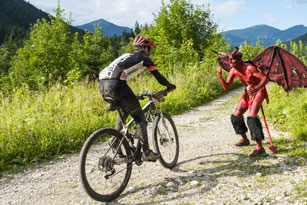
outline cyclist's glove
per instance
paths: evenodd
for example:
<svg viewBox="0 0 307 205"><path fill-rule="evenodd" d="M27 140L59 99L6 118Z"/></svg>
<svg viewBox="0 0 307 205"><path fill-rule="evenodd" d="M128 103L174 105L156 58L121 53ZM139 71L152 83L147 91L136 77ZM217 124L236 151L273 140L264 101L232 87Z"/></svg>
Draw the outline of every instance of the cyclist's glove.
<svg viewBox="0 0 307 205"><path fill-rule="evenodd" d="M176 89L176 86L175 85L170 83L170 84L167 85L167 91L172 91Z"/></svg>

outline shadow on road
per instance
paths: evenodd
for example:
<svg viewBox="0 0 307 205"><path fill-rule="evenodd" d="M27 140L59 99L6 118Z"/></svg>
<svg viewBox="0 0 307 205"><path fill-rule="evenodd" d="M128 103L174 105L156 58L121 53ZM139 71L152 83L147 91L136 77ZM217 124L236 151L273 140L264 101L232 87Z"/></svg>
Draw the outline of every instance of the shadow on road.
<svg viewBox="0 0 307 205"><path fill-rule="evenodd" d="M233 153L220 153L211 155L199 156L179 162L175 168L171 171L178 173L182 173L182 177L177 175L173 177L166 177L162 183L155 183L145 186L136 188L132 193L128 191L120 196L119 200L130 194L148 189L149 191L153 187L157 187L150 193L153 200L149 203L138 203L141 204L156 204L174 201L174 200L182 198L190 198L196 195L206 193L219 185L219 178L230 177L236 176L241 178L255 176L253 175L264 176L283 173L284 171L291 172L296 170L298 166L290 166L288 162L289 158L282 156L278 156L278 159L274 165L271 159L277 159L277 157L273 155L268 155L264 157L255 159L249 159L245 154ZM156 195L168 195L169 192L180 192L181 195L160 200L154 200ZM195 168L189 168L189 163L193 161L194 165L197 160L199 167ZM195 181L199 183L196 186L186 185L192 181ZM168 186L169 181L170 182L174 183L174 186ZM121 204L116 201L110 204ZM190 193L183 194L188 191Z"/></svg>

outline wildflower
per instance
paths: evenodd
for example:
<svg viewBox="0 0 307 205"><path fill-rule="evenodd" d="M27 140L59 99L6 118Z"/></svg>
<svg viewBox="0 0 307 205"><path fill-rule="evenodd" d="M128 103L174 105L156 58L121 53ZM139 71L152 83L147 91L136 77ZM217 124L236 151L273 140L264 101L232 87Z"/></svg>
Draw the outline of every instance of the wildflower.
<svg viewBox="0 0 307 205"><path fill-rule="evenodd" d="M27 160L27 158L22 159L24 160L25 163Z"/></svg>
<svg viewBox="0 0 307 205"><path fill-rule="evenodd" d="M12 139L10 137L9 142L12 142Z"/></svg>
<svg viewBox="0 0 307 205"><path fill-rule="evenodd" d="M29 132L26 133L28 134L26 135L31 136L31 133Z"/></svg>

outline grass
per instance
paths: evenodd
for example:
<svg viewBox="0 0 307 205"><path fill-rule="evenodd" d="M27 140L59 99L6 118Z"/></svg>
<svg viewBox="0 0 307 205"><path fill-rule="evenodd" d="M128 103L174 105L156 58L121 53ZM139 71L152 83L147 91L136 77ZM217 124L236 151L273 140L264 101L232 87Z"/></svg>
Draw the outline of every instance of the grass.
<svg viewBox="0 0 307 205"><path fill-rule="evenodd" d="M100 95L97 82L92 84L80 83L73 86L64 86L59 84L54 86L49 89L43 89L35 92L31 91L25 86L18 89L10 96L0 95L0 174L5 171L14 172L18 171L20 168L36 166L43 161L55 158L65 153L71 153L79 151L87 137L94 131L100 128L107 127L115 127L116 112L108 113L105 110L105 104ZM171 82L177 85L176 91L169 94L166 101L160 104L163 110L172 114L178 114L212 100L225 93L221 86L217 77L215 69L209 68L204 65L192 66L187 68L182 71L167 77ZM135 93L140 93L144 90L151 92L164 88L151 76L146 75L142 75L138 78L128 82ZM143 106L146 102L142 101Z"/></svg>
<svg viewBox="0 0 307 205"><path fill-rule="evenodd" d="M19 88L10 96L0 95L0 174L5 171L17 171L26 167L35 166L45 160L56 158L65 153L79 152L86 138L94 131L103 127L114 127L116 117L116 113L106 113L105 104L102 100L98 90L98 83L87 84L80 83L73 86L56 85L49 89L43 89L37 92L30 92L26 86ZM278 128L284 131L290 132L292 137L274 139L274 143L278 148L279 153L292 156L307 158L306 145L307 127L306 123L307 115L307 92L303 89L296 89L288 95L278 86L273 86L269 89L270 101L269 105L264 104L267 117ZM180 72L166 77L173 83L177 85L176 91L169 94L164 102L160 104L163 110L172 114L178 114L208 102L226 93L222 88L216 75L215 70L204 65L189 67ZM133 81L129 82L135 93L140 93L144 90L151 92L164 88L151 76L144 75ZM236 96L226 103L231 107L237 102L240 96ZM307 160L299 160L300 165L305 165ZM240 86L236 81L233 88ZM142 106L147 102L141 102Z"/></svg>
<svg viewBox="0 0 307 205"><path fill-rule="evenodd" d="M299 184L294 187L294 190L297 191L297 198L305 198L306 200L307 196L307 189L306 191L307 184L307 180L305 180L303 181ZM307 202L307 200L304 201Z"/></svg>
<svg viewBox="0 0 307 205"><path fill-rule="evenodd" d="M270 103L269 105L265 105L266 114L269 119L274 125L274 127L286 132L290 133L290 137L282 137L278 139L274 139L274 141L278 147L278 153L285 154L291 156L299 156L307 159L307 126L306 122L307 116L307 90L303 88L298 88L292 91L288 94L279 86L276 84L274 84L269 91Z"/></svg>
<svg viewBox="0 0 307 205"><path fill-rule="evenodd" d="M64 153L69 153L79 151L81 145L90 134L99 127L109 127L115 122L115 114L108 114L102 109L105 105L101 98L97 92L97 86L80 84L72 87L66 87L59 85L53 87L49 90L45 90L38 92L31 92L24 88L17 90L13 96L9 98L2 98L0 109L1 116L0 123L0 148L0 170L16 168L20 165L34 166L44 160L56 157Z"/></svg>

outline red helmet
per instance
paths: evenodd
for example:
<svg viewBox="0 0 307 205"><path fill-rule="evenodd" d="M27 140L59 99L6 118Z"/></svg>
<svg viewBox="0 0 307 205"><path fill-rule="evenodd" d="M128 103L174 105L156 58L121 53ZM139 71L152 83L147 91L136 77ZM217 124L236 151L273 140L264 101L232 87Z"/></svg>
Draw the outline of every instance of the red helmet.
<svg viewBox="0 0 307 205"><path fill-rule="evenodd" d="M136 36L133 43L133 46L138 46L145 47L156 48L156 46L149 38L142 36Z"/></svg>

